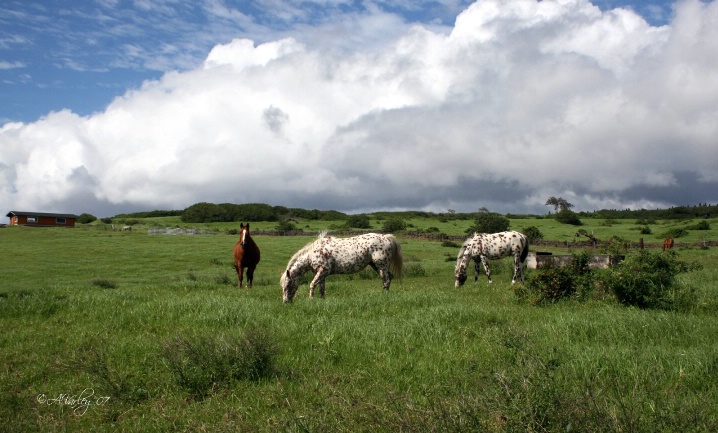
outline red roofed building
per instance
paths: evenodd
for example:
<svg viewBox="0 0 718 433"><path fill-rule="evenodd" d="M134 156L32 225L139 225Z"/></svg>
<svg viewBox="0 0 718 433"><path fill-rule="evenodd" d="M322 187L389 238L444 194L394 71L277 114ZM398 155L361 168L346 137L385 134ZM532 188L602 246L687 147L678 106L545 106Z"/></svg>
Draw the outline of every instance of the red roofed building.
<svg viewBox="0 0 718 433"><path fill-rule="evenodd" d="M79 216L72 214L41 213L39 212L28 212L10 211L6 216L10 218L9 225L16 225L40 227L74 227Z"/></svg>

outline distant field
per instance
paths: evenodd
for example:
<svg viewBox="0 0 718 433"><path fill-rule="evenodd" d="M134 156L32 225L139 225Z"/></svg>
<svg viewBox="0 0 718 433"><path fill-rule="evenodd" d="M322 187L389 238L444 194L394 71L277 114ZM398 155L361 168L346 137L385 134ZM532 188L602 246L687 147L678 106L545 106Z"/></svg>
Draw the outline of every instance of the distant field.
<svg viewBox="0 0 718 433"><path fill-rule="evenodd" d="M695 288L700 302L691 313L644 311L618 305L609 295L583 303L568 301L542 308L518 302L510 286L511 266L505 260L493 264L494 282L454 289L453 268L457 249L437 242L400 237L408 274L386 294L372 273L328 277L326 299L307 300L307 285L302 285L293 304L282 305L278 279L290 256L313 238L255 236L263 254L252 290L238 289L230 255L237 236L224 234L239 224L186 225L173 218L155 218L136 226L132 232L113 231L101 223L72 229L0 228L3 259L0 265L0 384L0 432L61 431L373 431L477 431L500 432L527 431L619 431L710 432L718 430L718 248L677 246L680 259L701 263L702 270L680 275L680 282ZM663 230L695 222L656 222L652 235L640 235L633 221L584 220L583 228L601 239L617 236L632 241L659 242ZM539 227L546 239L573 242L576 227L562 226L550 219L512 219L511 228ZM412 219L410 229L437 228L445 234L461 235L473 222ZM270 354L271 368L257 377L245 377L237 368L263 350ZM208 229L216 235L148 236L146 227L178 226ZM718 241L718 222L711 220L711 231L691 231L678 242ZM301 221L299 227L316 232L341 222ZM275 223L250 222L253 230L272 229ZM557 247L557 254L575 250ZM378 230L382 221L371 221Z"/></svg>
<svg viewBox="0 0 718 433"><path fill-rule="evenodd" d="M676 239L677 242L696 242L718 239L718 218L679 220L659 220L649 224L637 224L637 220L627 219L581 218L583 225L577 226L557 223L552 217L530 217L510 220L510 229L521 231L528 227L537 227L544 235L544 239L554 241L574 242L577 230L582 229L602 240L606 240L614 236L635 242L642 238L648 243L661 243L670 230L693 227L700 221L707 221L711 230L687 230L687 235ZM473 225L474 220L439 220L435 218L415 218L406 220L409 230L425 230L434 227L442 233L453 236L464 236L466 230ZM171 217L136 219L143 223L138 227L183 227L204 228L221 232L233 229L238 229L239 223L183 223L179 216ZM313 232L327 229L333 226L342 226L344 221L297 220L297 229ZM272 230L277 226L277 222L250 222L253 230ZM371 219L372 230L381 230L384 220ZM640 229L647 226L651 229L651 234L641 234Z"/></svg>

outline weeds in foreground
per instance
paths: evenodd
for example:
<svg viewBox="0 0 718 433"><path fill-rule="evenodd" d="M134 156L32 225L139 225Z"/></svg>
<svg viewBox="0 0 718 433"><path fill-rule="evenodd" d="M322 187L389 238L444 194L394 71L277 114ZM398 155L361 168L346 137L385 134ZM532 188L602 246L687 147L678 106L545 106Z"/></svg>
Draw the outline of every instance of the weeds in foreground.
<svg viewBox="0 0 718 433"><path fill-rule="evenodd" d="M180 336L165 342L161 354L172 372L178 385L188 391L193 398L203 399L221 387L226 387L235 381L242 380L257 381L275 374L275 359L278 353L278 347L270 337L267 332L259 328L251 328L239 334L212 336L205 335L192 337Z"/></svg>
<svg viewBox="0 0 718 433"><path fill-rule="evenodd" d="M106 278L96 278L90 281L91 285L94 286L105 289L115 289L119 287L119 284L114 280Z"/></svg>

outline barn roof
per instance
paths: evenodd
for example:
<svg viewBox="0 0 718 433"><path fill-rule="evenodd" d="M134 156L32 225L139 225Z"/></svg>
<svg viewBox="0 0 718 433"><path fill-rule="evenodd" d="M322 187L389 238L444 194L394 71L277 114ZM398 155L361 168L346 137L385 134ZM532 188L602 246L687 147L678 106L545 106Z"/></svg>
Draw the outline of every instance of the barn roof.
<svg viewBox="0 0 718 433"><path fill-rule="evenodd" d="M73 214L51 213L33 212L15 211L11 211L5 216L9 217L14 216L25 216L48 217L72 218L76 219L79 218L78 216Z"/></svg>

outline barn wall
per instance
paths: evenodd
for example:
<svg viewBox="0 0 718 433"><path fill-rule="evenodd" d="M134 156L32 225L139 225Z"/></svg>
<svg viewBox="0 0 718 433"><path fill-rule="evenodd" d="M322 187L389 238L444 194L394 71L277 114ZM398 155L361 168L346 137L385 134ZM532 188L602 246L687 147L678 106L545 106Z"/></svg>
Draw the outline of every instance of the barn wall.
<svg viewBox="0 0 718 433"><path fill-rule="evenodd" d="M21 225L43 227L74 227L76 223L76 219L72 218L65 218L63 223L58 223L56 217L43 216L37 217L36 215L34 222L28 222L28 216L24 215L15 215L10 220L10 225Z"/></svg>

